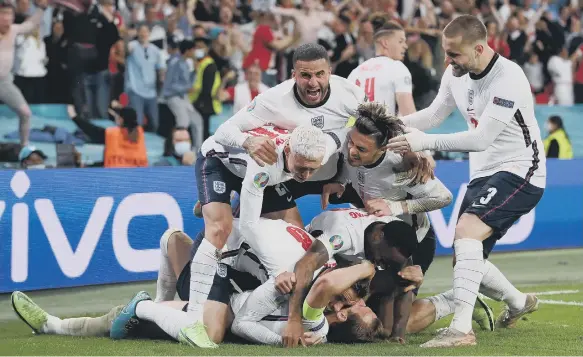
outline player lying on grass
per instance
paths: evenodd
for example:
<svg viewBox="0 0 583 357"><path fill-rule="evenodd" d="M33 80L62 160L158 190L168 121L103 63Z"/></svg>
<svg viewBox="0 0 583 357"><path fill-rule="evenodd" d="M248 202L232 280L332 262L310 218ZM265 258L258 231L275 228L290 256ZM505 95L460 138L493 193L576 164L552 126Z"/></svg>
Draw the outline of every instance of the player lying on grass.
<svg viewBox="0 0 583 357"><path fill-rule="evenodd" d="M37 333L83 336L103 336L108 334L116 338L140 336L138 328L142 319L154 322L169 336L180 341L192 344L188 339L188 334L181 334L179 329L191 323L186 313L182 312L186 307L185 301L161 301L165 295L169 297L168 291L158 291L157 303L151 302L148 293L139 292L123 310L118 306L106 315L98 318L87 317L62 320L48 314L35 304L22 292L14 292L12 298L13 306L18 316ZM370 264L340 270L315 286L316 291L306 299L315 306L322 303L323 296L327 296L331 304L324 304L321 308L328 307L331 312L325 316L318 316L304 322L309 331L304 337L306 341L319 342L326 335L328 324L341 324L350 316L365 316L371 312L361 305L353 303L356 299L346 297L362 296L365 292L359 295L349 286L358 280L370 278L373 271ZM238 286L232 279L236 279L241 284L245 283L236 273L235 269L227 269L228 277L217 276L208 299L219 299L226 296L233 308L225 326L226 329L240 308L245 305L250 293L234 293L229 296L231 289L227 289L226 284ZM171 266L178 266L171 260L180 259L174 256L176 252L188 251L193 242L181 231L169 230L162 236L161 245L168 248L162 252L175 259L167 259ZM265 316L260 323L262 327L276 332L283 329L286 304L284 310L272 311L278 315ZM179 294L189 294L188 286L184 286L185 279L179 279L178 290ZM242 257L253 257L246 264L257 260L247 248L243 248L245 252ZM240 260L232 256L224 258L236 266ZM362 331L379 325L364 325L358 329ZM337 290L342 283L347 289ZM343 295L333 296L333 292L339 292ZM232 239L226 244L230 245L234 243ZM166 253L169 249L173 250L171 254ZM160 283L159 278L158 287L165 285Z"/></svg>

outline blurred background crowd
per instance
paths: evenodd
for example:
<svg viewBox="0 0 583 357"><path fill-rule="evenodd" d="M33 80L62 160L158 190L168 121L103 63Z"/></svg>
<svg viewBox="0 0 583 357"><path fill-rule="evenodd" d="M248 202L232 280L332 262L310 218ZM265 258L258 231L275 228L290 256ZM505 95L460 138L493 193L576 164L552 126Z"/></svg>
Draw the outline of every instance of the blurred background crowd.
<svg viewBox="0 0 583 357"><path fill-rule="evenodd" d="M412 74L413 94L417 110L425 108L435 97L444 68L444 56L441 47L441 30L459 14L472 14L481 18L487 27L490 46L503 56L520 64L529 79L536 103L567 105L583 102L583 33L581 29L583 2L575 0L233 0L99 0L92 4L82 19L61 8L48 7L38 31L18 37L13 72L15 81L29 103L60 103L72 105L69 112L85 136L94 142L107 144L106 135L90 121L95 118L109 118L136 133L138 147L142 129L166 138L163 156L156 165L188 165L195 161L193 154L212 130L210 123L213 116L235 112L261 92L289 78L294 48L304 43L317 42L329 49L334 74L345 77L360 63L375 56L371 16L380 14L399 23L406 29L408 49L404 62ZM21 24L35 12L34 4L29 0L15 0L16 22ZM550 129L563 125L556 118L548 122ZM122 115L119 108L128 107L135 109ZM435 158L449 158L437 152Z"/></svg>

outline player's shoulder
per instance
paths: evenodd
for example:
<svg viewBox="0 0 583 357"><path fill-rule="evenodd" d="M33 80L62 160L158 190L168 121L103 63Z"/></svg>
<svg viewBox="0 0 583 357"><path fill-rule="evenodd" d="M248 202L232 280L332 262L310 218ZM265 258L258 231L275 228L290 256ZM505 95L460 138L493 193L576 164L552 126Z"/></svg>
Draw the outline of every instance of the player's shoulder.
<svg viewBox="0 0 583 357"><path fill-rule="evenodd" d="M260 93L253 101L265 105L271 105L276 107L282 100L287 94L293 93L293 89L295 82L292 78L285 81Z"/></svg>
<svg viewBox="0 0 583 357"><path fill-rule="evenodd" d="M342 94L348 93L357 94L362 92L362 89L354 83L346 78L341 77L336 75L330 75L330 85L333 95L335 91L344 93Z"/></svg>

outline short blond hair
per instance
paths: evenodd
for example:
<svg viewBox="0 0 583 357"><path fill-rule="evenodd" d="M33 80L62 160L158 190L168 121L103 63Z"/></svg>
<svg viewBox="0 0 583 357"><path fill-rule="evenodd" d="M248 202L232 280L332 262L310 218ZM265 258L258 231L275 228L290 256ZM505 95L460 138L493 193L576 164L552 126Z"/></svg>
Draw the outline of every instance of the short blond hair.
<svg viewBox="0 0 583 357"><path fill-rule="evenodd" d="M452 38L460 36L462 37L462 43L474 43L478 41L487 41L487 30L483 22L473 15L461 15L453 20L444 28L443 33L444 37L448 38Z"/></svg>

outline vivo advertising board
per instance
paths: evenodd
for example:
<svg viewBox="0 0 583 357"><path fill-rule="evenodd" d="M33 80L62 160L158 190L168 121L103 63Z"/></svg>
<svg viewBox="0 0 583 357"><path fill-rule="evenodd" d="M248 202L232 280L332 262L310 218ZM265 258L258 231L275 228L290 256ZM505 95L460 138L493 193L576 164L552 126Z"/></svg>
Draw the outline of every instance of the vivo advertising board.
<svg viewBox="0 0 583 357"><path fill-rule="evenodd" d="M159 260L159 238L168 226L183 229L193 237L202 227L202 221L191 214L197 198L193 167L170 168L162 167L140 169L96 169L0 171L0 292L54 288L156 279ZM563 161L549 160L548 165L549 175L545 194L537 208L519 220L498 244L494 251L566 248L583 246L583 160ZM437 255L450 254L457 215L468 181L468 162L440 162L435 173L453 193L455 199L450 206L429 214L439 240ZM319 213L320 201L318 196L300 198L298 204L305 223Z"/></svg>

